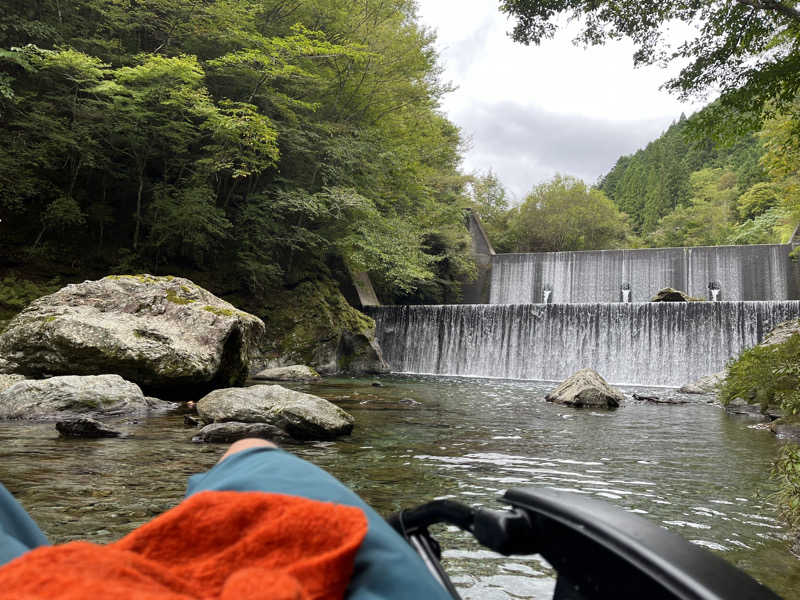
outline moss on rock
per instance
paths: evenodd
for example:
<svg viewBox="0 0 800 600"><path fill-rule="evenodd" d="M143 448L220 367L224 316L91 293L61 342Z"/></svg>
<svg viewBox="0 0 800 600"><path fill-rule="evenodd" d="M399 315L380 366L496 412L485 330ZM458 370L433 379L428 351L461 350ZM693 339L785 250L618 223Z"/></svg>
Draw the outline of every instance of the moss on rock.
<svg viewBox="0 0 800 600"><path fill-rule="evenodd" d="M326 280L304 281L292 290L282 291L272 295L260 312L266 326L267 345L263 350L265 362L274 361L285 364L300 364L311 365L324 374L336 372L367 372L382 371L386 368L365 366L369 362L383 364L379 354L367 357L370 352L367 347L374 344L375 321L350 305L344 297L335 282ZM364 343L355 343L356 338Z"/></svg>

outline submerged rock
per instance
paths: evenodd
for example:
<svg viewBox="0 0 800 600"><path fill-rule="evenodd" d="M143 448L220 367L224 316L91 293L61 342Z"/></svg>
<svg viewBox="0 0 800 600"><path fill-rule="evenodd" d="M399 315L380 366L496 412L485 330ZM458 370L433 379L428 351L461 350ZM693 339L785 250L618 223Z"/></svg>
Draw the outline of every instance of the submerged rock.
<svg viewBox="0 0 800 600"><path fill-rule="evenodd" d="M595 371L591 369L582 369L574 374L546 396L546 401L569 406L580 407L597 407L616 408L624 399L624 395L610 385Z"/></svg>
<svg viewBox="0 0 800 600"><path fill-rule="evenodd" d="M63 414L100 415L142 415L151 412L163 412L172 408L174 404L144 396L139 386L116 375L100 375L96 376L63 376L40 380L23 380L0 392L0 419L50 420L63 418Z"/></svg>
<svg viewBox="0 0 800 600"><path fill-rule="evenodd" d="M666 397L656 397L655 396L646 398L646 401L652 403L656 404L671 405L676 405L687 404L689 400L674 397L670 396Z"/></svg>
<svg viewBox="0 0 800 600"><path fill-rule="evenodd" d="M647 401L652 402L660 402L660 397L652 395L646 395L635 393L633 393L632 396L634 400L643 402Z"/></svg>
<svg viewBox="0 0 800 600"><path fill-rule="evenodd" d="M744 415L764 420L770 420L770 417L762 412L761 406L757 404L752 404L741 398L736 398L724 406L725 410L728 414L739 415Z"/></svg>
<svg viewBox="0 0 800 600"><path fill-rule="evenodd" d="M711 394L716 393L718 389L723 383L728 373L724 370L713 374L702 377L693 382L687 383L677 390L681 393L688 394Z"/></svg>
<svg viewBox="0 0 800 600"><path fill-rule="evenodd" d="M219 443L230 443L247 438L259 438L275 442L285 442L293 439L286 432L274 425L264 423L222 422L224 423L213 423L205 426L192 438L192 442Z"/></svg>
<svg viewBox="0 0 800 600"><path fill-rule="evenodd" d="M216 387L242 384L247 376L249 351L258 345L265 329L261 320L236 308L186 279L174 277L135 276L121 275L67 286L55 293L38 299L12 320L0 338L0 355L12 365L15 372L35 377L50 375L93 375L115 373L150 390L198 395Z"/></svg>
<svg viewBox="0 0 800 600"><path fill-rule="evenodd" d="M110 428L98 421L89 417L77 417L60 421L56 423L56 429L62 437L87 438L96 438L117 437L121 435L121 432Z"/></svg>
<svg viewBox="0 0 800 600"><path fill-rule="evenodd" d="M351 433L354 421L352 416L331 402L319 397L287 389L277 385L257 385L252 387L215 390L204 397L197 404L198 414L201 420L206 423L231 421L247 423L267 423L284 430L295 439L330 439Z"/></svg>
<svg viewBox="0 0 800 600"><path fill-rule="evenodd" d="M319 380L322 377L313 369L304 365L290 365L290 366L265 369L253 376L253 379L260 380L283 381L296 381L307 382Z"/></svg>
<svg viewBox="0 0 800 600"><path fill-rule="evenodd" d="M778 437L795 441L800 441L800 416L792 415L772 421L769 426L770 430L778 436Z"/></svg>

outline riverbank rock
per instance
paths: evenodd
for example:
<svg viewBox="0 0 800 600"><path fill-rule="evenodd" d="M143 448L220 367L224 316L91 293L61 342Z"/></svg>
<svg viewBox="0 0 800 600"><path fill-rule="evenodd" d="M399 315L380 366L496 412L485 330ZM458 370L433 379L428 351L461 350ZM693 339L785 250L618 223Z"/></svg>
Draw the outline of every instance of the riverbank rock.
<svg viewBox="0 0 800 600"><path fill-rule="evenodd" d="M273 425L266 423L254 423L225 422L221 423L213 423L205 426L192 438L192 442L215 443L230 443L247 438L259 438L275 442L286 442L292 439L285 431Z"/></svg>
<svg viewBox="0 0 800 600"><path fill-rule="evenodd" d="M309 365L322 375L344 374L358 376L369 374L389 373L389 368L383 358L375 337L375 324L373 320L351 306L344 297L335 283L330 281L315 280L303 282L291 290L286 290L272 295L263 311L266 328L265 342L251 364L251 372L258 372L266 368L279 367L296 364Z"/></svg>
<svg viewBox="0 0 800 600"><path fill-rule="evenodd" d="M25 376L19 375L4 375L0 374L0 392L21 381L25 380Z"/></svg>
<svg viewBox="0 0 800 600"><path fill-rule="evenodd" d="M115 373L149 391L198 396L214 388L243 384L248 372L249 352L261 342L265 327L261 320L236 308L185 278L120 275L66 286L57 292L36 300L12 320L0 338L0 355L14 365L14 372L34 377L49 375L93 375Z"/></svg>
<svg viewBox="0 0 800 600"><path fill-rule="evenodd" d="M98 438L117 437L121 435L121 432L110 428L98 421L89 417L77 417L56 422L56 429L61 437L78 438Z"/></svg>
<svg viewBox="0 0 800 600"><path fill-rule="evenodd" d="M566 380L546 396L546 401L569 406L584 407L617 408L624 399L624 395L610 385L595 371L591 369L582 369Z"/></svg>
<svg viewBox="0 0 800 600"><path fill-rule="evenodd" d="M765 337L759 345L760 346L768 346L780 344L786 342L793 334L800 334L800 319L793 319L781 323L774 327Z"/></svg>
<svg viewBox="0 0 800 600"><path fill-rule="evenodd" d="M752 404L742 398L735 398L725 406L725 410L728 414L739 415L744 415L769 421L782 418L785 415L781 409L774 407L769 407L764 409L758 404Z"/></svg>
<svg viewBox="0 0 800 600"><path fill-rule="evenodd" d="M667 287L659 290L651 300L651 302L687 302L693 299L684 292Z"/></svg>
<svg viewBox="0 0 800 600"><path fill-rule="evenodd" d="M290 365L290 366L265 369L251 377L257 380L280 381L290 381L309 382L321 379L320 375L313 369L304 365Z"/></svg>
<svg viewBox="0 0 800 600"><path fill-rule="evenodd" d="M702 377L693 382L687 383L677 390L678 392L686 394L714 394L723 383L727 375L725 370L713 374Z"/></svg>
<svg viewBox="0 0 800 600"><path fill-rule="evenodd" d="M0 420L16 419L33 420L63 419L65 414L73 414L86 416L95 415L142 415L152 412L164 412L174 407L174 404L144 396L139 386L116 375L101 375L97 376L63 376L40 380L24 380L13 385L0 393Z"/></svg>
<svg viewBox="0 0 800 600"><path fill-rule="evenodd" d="M788 439L793 441L800 442L800 415L792 415L777 419L771 422L769 427L772 432L776 434L779 438Z"/></svg>
<svg viewBox="0 0 800 600"><path fill-rule="evenodd" d="M282 429L295 439L332 439L338 436L350 434L353 428L354 420L350 414L323 398L291 390L278 385L258 385L245 388L234 388L215 390L204 397L197 403L198 415L204 423L221 422L266 423Z"/></svg>

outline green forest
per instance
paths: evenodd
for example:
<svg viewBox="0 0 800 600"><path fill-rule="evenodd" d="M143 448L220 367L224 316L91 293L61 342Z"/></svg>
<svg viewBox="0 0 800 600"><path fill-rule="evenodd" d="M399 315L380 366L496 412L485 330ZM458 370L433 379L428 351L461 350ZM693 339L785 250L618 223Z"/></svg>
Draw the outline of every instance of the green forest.
<svg viewBox="0 0 800 600"><path fill-rule="evenodd" d="M370 271L386 299L417 293L420 300L442 301L457 294L453 281L469 277L473 269L462 215L470 200L464 192L467 179L458 172L461 132L438 111L439 98L450 89L440 82L432 35L418 23L413 0L359 2L278 0L78 0L74 2L12 0L5 3L0 36L0 258L8 310L55 281L67 281L119 272L182 273L222 295L257 300L312 279L342 279L347 269Z"/></svg>
<svg viewBox="0 0 800 600"><path fill-rule="evenodd" d="M10 0L0 30L0 272L4 282L0 306L6 316L20 309L28 300L63 283L118 272L180 273L255 310L276 294L310 281L343 282L349 271L369 271L384 302L452 302L475 271L463 219L469 207L480 215L498 252L785 242L800 219L797 79L783 62L754 83L742 77L701 113L677 120L662 136L631 156L623 156L599 182L584 182L564 173L537 184L518 206L512 206L496 173L466 174L461 171L463 133L440 112L439 100L452 88L441 80L433 33L420 24L414 0L343 2L335 0L78 0L74 2ZM500 6L520 23L512 34L525 44L552 35L538 3L500 2ZM641 44L657 44L639 7L623 3L600 16ZM766 11L739 58L760 50L754 40L793 35ZM733 50L722 68L701 37L692 55L700 66L720 78L731 69ZM690 79L667 82L672 90L686 95L701 85ZM601 44L605 38L589 21L581 41ZM734 17L709 15L709 27ZM665 4L664 20L681 2ZM581 4L575 15L594 14Z"/></svg>
<svg viewBox="0 0 800 600"><path fill-rule="evenodd" d="M506 193L496 175L490 172L478 177L471 188L477 209L498 252L523 252L619 248L786 243L800 220L800 188L798 184L798 122L796 114L791 112L768 119L758 131L745 131L735 136L722 139L703 133L699 125L709 108L688 119L683 115L658 138L632 155L620 157L611 170L592 186L569 176L556 176L549 182L536 186L518 207L509 207Z"/></svg>

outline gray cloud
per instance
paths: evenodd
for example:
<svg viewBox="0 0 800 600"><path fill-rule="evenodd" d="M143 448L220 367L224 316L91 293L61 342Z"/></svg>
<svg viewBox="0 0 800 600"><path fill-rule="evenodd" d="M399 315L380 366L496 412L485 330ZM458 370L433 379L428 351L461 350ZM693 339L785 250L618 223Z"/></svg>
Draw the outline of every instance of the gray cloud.
<svg viewBox="0 0 800 600"><path fill-rule="evenodd" d="M589 183L593 183L602 175L608 172L621 155L633 153L660 135L678 115L644 120L616 121L602 120L580 115L564 115L511 102L493 104L475 103L451 116L472 139L472 148L466 155L465 168L483 170L490 167L519 200L535 185L559 173L577 176Z"/></svg>

